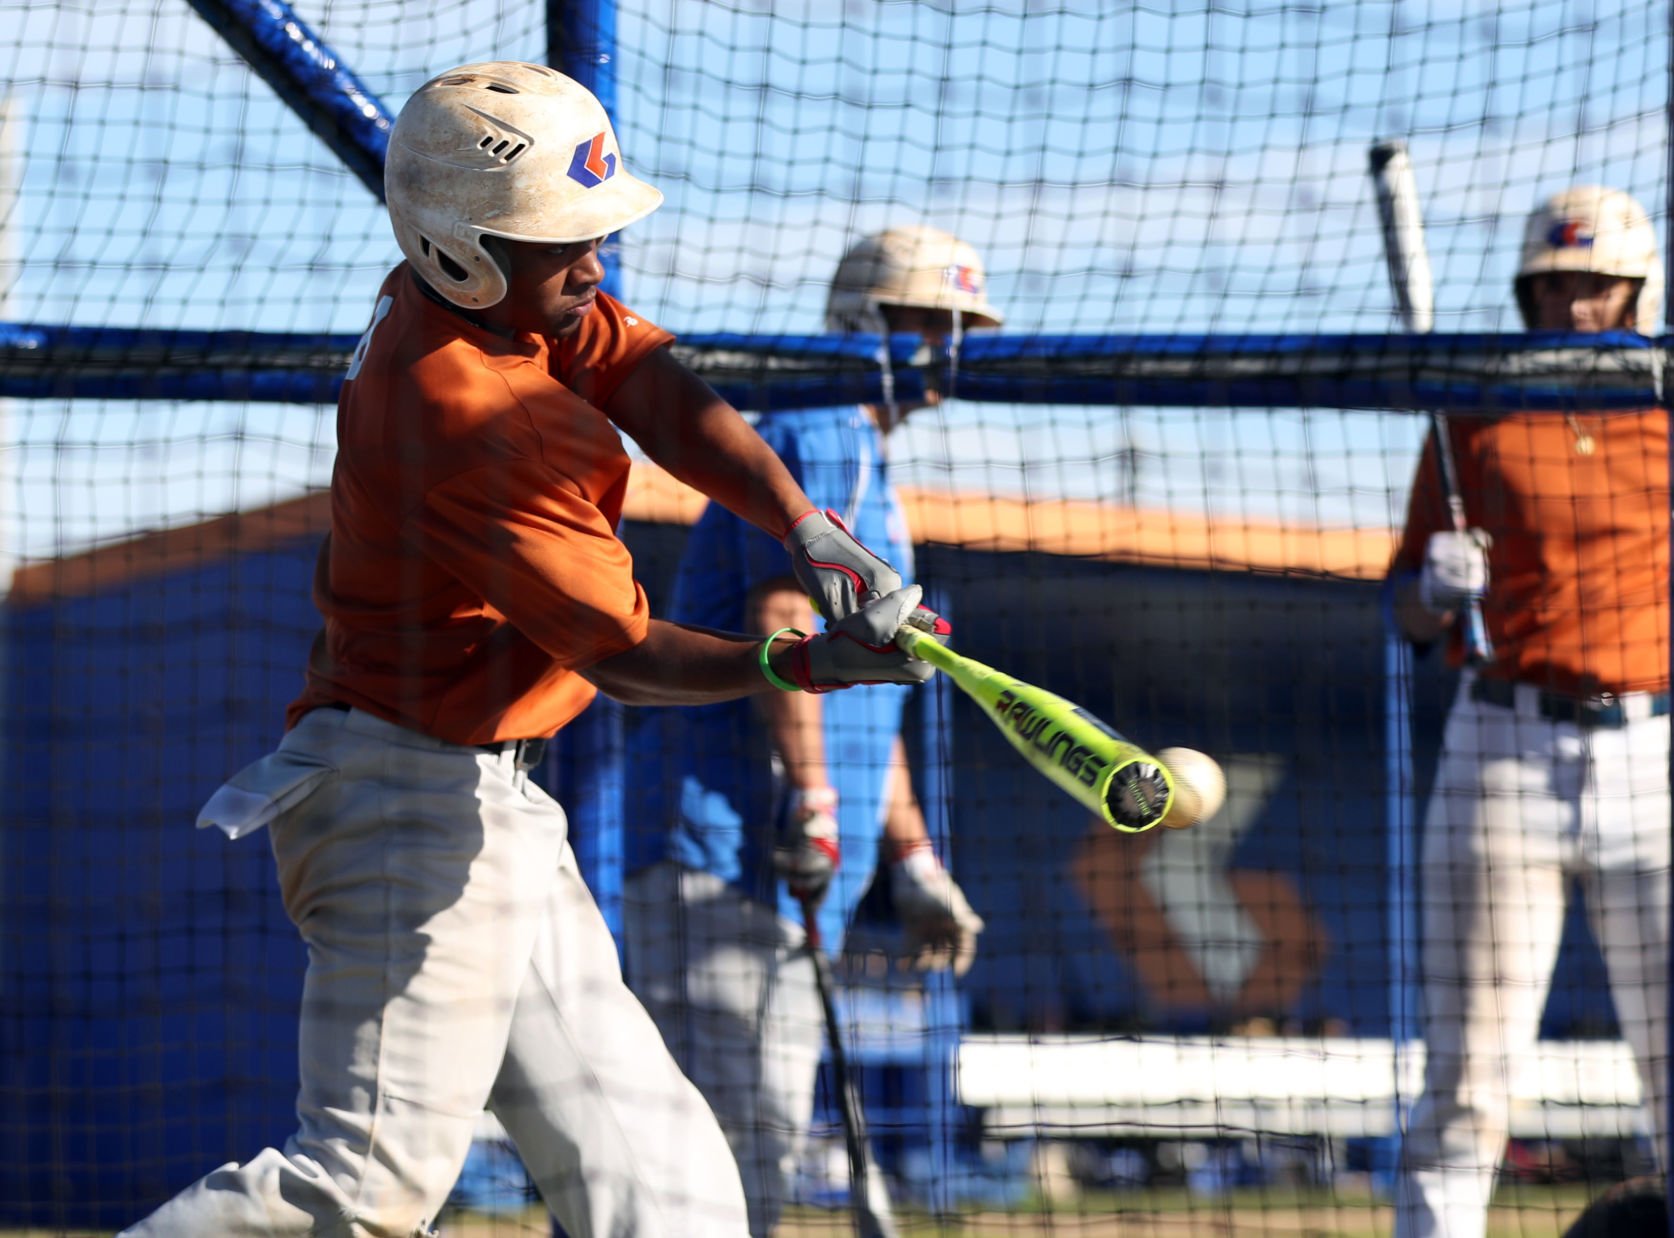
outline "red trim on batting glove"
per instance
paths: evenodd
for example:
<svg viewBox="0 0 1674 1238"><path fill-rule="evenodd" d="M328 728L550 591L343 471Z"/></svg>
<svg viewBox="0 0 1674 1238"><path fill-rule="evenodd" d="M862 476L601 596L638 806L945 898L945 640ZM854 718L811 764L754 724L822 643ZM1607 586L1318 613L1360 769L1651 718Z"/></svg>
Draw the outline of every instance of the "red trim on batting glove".
<svg viewBox="0 0 1674 1238"><path fill-rule="evenodd" d="M820 686L814 683L811 676L811 663L809 646L814 636L805 636L788 649L784 665L784 670L788 679L804 692L816 694L823 694L843 685Z"/></svg>
<svg viewBox="0 0 1674 1238"><path fill-rule="evenodd" d="M778 539L783 541L796 527L810 516L818 514L823 514L817 509L811 508L793 520L787 527L784 534Z"/></svg>
<svg viewBox="0 0 1674 1238"><path fill-rule="evenodd" d="M887 844L890 864L900 863L917 854L928 852L933 854L933 843L927 838L923 838L904 845L899 845L892 843Z"/></svg>

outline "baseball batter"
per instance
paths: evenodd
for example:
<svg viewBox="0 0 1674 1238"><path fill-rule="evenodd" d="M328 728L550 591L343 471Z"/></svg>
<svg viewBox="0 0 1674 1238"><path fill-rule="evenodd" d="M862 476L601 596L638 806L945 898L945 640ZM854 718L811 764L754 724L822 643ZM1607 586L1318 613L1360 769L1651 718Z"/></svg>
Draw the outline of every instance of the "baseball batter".
<svg viewBox="0 0 1674 1238"><path fill-rule="evenodd" d="M625 891L628 974L682 1066L714 1107L743 1172L752 1235L765 1238L778 1220L809 1127L823 1039L822 1015L802 925L802 901L817 902L822 943L834 952L881 859L897 912L919 965L968 968L983 924L933 853L912 787L900 735L906 688L881 684L826 698L791 693L704 708L683 752L672 829L639 839ZM839 332L916 332L931 341L955 341L965 326L998 326L1001 316L986 300L984 269L971 246L938 229L897 228L860 240L840 262L828 296L828 329ZM814 500L910 575L911 543L886 467L885 438L916 405L885 405L768 413L756 428ZM772 537L713 504L695 525L680 565L673 608L680 621L769 634L786 627L811 631L815 616Z"/></svg>
<svg viewBox="0 0 1674 1238"><path fill-rule="evenodd" d="M1422 841L1421 876L1425 1091L1410 1117L1398 1185L1396 1234L1404 1238L1480 1236L1508 1125L1508 1075L1534 1042L1560 941L1568 883L1580 878L1593 931L1601 945L1622 1031L1635 1053L1659 1156L1666 1165L1666 1024L1669 900L1669 484L1665 411L1621 414L1525 415L1449 421L1470 529L1453 532L1431 444L1420 463L1391 577L1398 621L1416 643L1448 637L1459 660L1457 613L1480 597L1495 661L1464 673L1448 719ZM1553 196L1529 218L1515 288L1524 321L1532 329L1590 332L1659 328L1663 285L1654 232L1640 204L1621 192L1582 186Z"/></svg>
<svg viewBox="0 0 1674 1238"><path fill-rule="evenodd" d="M330 531L319 556L314 595L325 620L279 750L233 777L201 814L234 837L267 825L286 907L310 950L300 1023L298 1131L282 1146L215 1170L128 1232L144 1236L424 1235L455 1180L484 1107L498 1115L549 1207L571 1235L743 1236L747 1221L738 1172L720 1128L621 979L614 944L577 872L561 807L526 776L545 742L602 690L629 703L700 704L793 688L822 692L858 681L920 682L930 671L890 645L920 593L823 515L747 423L667 354L668 334L600 292L599 239L654 211L662 195L628 172L604 109L584 87L540 65L500 62L462 66L423 85L402 110L389 141L385 189L404 262L385 279L340 396ZM617 428L636 436L649 455L788 548L791 574L832 616L825 634L770 640L652 620L616 527L629 468Z"/></svg>

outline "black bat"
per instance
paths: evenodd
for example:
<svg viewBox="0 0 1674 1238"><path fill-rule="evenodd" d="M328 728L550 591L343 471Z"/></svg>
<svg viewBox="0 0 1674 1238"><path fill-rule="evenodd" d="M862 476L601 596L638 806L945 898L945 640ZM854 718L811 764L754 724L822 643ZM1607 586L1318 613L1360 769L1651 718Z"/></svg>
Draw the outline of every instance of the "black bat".
<svg viewBox="0 0 1674 1238"><path fill-rule="evenodd" d="M818 927L816 903L811 900L802 903L807 949L814 968L816 985L821 1003L837 1102L843 1125L850 1176L850 1202L855 1231L859 1238L898 1238L886 1183L871 1157L863 1111L850 1074L848 1060L834 996L835 984Z"/></svg>

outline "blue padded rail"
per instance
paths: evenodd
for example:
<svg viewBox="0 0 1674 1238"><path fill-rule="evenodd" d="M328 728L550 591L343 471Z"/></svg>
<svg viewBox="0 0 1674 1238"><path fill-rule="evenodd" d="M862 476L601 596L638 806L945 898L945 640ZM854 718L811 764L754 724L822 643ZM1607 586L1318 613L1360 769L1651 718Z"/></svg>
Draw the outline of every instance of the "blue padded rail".
<svg viewBox="0 0 1674 1238"><path fill-rule="evenodd" d="M928 385L966 399L998 402L1187 407L1320 407L1424 410L1490 414L1527 409L1633 409L1660 405L1664 341L1624 334L1519 333L1514 334L1130 335L975 336L966 340L956 365L909 334L889 339L890 369L897 399L914 401ZM336 334L148 330L0 323L0 397L332 402L358 337ZM687 335L674 344L677 355L738 407L761 410L883 400L879 336L717 334Z"/></svg>

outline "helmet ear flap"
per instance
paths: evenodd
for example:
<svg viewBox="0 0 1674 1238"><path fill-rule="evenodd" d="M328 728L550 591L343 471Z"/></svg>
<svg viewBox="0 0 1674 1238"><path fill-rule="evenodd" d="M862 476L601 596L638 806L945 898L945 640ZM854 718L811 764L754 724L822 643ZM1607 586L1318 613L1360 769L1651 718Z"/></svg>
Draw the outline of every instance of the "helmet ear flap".
<svg viewBox="0 0 1674 1238"><path fill-rule="evenodd" d="M1532 330L1534 321L1534 307L1532 287L1532 277L1524 275L1517 277L1514 281L1515 298L1526 330Z"/></svg>
<svg viewBox="0 0 1674 1238"><path fill-rule="evenodd" d="M479 238L480 246L500 274L501 278L509 283L511 264L510 255L503 238L490 233L482 233Z"/></svg>
<svg viewBox="0 0 1674 1238"><path fill-rule="evenodd" d="M507 285L504 269L504 259L491 254L482 243L485 237L452 238L453 244L445 244L437 240L433 232L407 219L398 218L391 212L399 244L418 276L437 293L453 304L466 308L485 308L497 303L506 295Z"/></svg>
<svg viewBox="0 0 1674 1238"><path fill-rule="evenodd" d="M418 238L421 252L425 258L429 259L442 274L461 286L469 281L471 274L444 249L433 242L428 236L420 234Z"/></svg>

